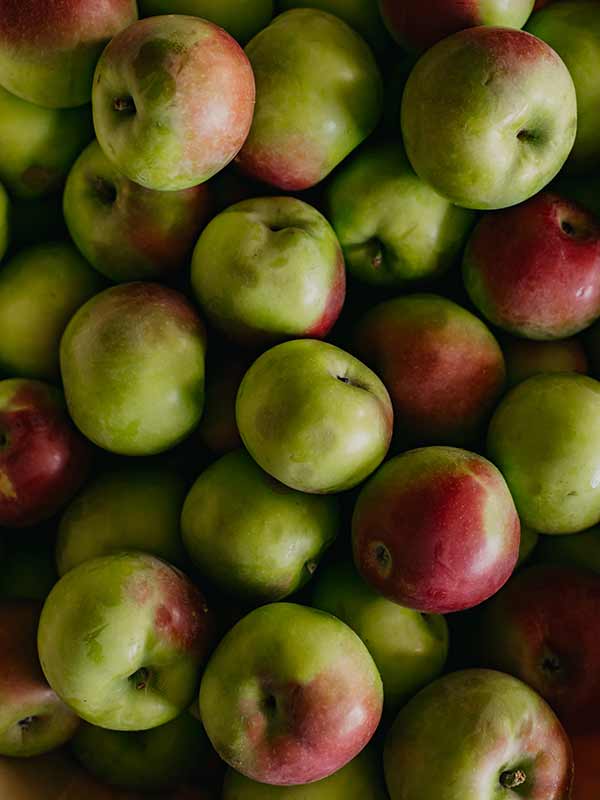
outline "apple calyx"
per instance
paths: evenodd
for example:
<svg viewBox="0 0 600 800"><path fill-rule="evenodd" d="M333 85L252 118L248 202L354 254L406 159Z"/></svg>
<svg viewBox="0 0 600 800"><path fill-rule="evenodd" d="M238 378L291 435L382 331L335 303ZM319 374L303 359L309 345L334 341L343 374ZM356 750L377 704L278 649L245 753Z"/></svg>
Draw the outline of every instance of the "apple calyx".
<svg viewBox="0 0 600 800"><path fill-rule="evenodd" d="M150 670L144 667L142 667L130 676L130 679L134 685L136 690L144 690L147 686L151 675Z"/></svg>
<svg viewBox="0 0 600 800"><path fill-rule="evenodd" d="M504 771L500 776L500 783L504 788L511 789L517 788L525 783L527 779L527 776L524 770L520 769Z"/></svg>
<svg viewBox="0 0 600 800"><path fill-rule="evenodd" d="M33 716L28 716L18 721L18 726L23 730L27 730L37 721L37 717L32 715Z"/></svg>
<svg viewBox="0 0 600 800"><path fill-rule="evenodd" d="M117 195L116 187L111 182L100 176L95 176L92 181L93 188L97 196L104 205L111 205L115 202Z"/></svg>
<svg viewBox="0 0 600 800"><path fill-rule="evenodd" d="M124 97L118 97L114 98L113 102L113 106L115 110L119 112L130 113L132 114L136 112L136 107L133 98L130 96L126 96Z"/></svg>

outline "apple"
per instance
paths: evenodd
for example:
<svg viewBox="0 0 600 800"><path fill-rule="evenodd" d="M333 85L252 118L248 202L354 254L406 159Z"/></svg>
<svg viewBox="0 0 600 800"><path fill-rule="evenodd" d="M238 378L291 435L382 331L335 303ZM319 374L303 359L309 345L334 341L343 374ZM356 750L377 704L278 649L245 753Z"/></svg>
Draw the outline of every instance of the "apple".
<svg viewBox="0 0 600 800"><path fill-rule="evenodd" d="M210 189L204 184L180 191L158 192L143 187L131 181L116 169L95 141L84 150L69 173L64 195L64 215L70 234L80 251L97 270L114 281L166 279L187 265L198 236L211 214L212 202Z"/></svg>
<svg viewBox="0 0 600 800"><path fill-rule="evenodd" d="M354 632L341 621L326 613L290 603L274 603L254 610L234 626L221 641L206 667L200 687L200 712L207 733L218 754L233 768L255 781L282 786L310 783L327 777L347 764L362 750L374 734L381 716L383 694L379 673L366 647Z"/></svg>
<svg viewBox="0 0 600 800"><path fill-rule="evenodd" d="M324 553L334 540L340 527L340 515L337 499L333 497L304 494L284 486L262 470L244 450L235 450L215 462L199 476L186 498L181 517L183 541L195 566L222 591L252 602L267 602L282 599L303 586L314 573Z"/></svg>
<svg viewBox="0 0 600 800"><path fill-rule="evenodd" d="M202 414L206 339L204 327L195 310L183 295L169 288L152 283L135 282L109 288L97 295L80 308L68 325L61 342L60 361L65 393L70 413L75 423L89 439L105 449L124 455L150 455L170 448L186 437L197 424Z"/></svg>
<svg viewBox="0 0 600 800"><path fill-rule="evenodd" d="M535 341L507 337L502 343L507 372L507 382L509 387L515 386L528 378L538 374L562 372L576 372L585 375L588 371L588 362L582 342L576 338L562 340L542 341Z"/></svg>
<svg viewBox="0 0 600 800"><path fill-rule="evenodd" d="M218 351L211 347L207 363L205 406L197 432L200 442L214 454L221 455L239 448L242 444L237 426L235 412L236 396L243 377L251 362L246 355L226 349Z"/></svg>
<svg viewBox="0 0 600 800"><path fill-rule="evenodd" d="M47 596L58 579L54 558L54 542L48 531L41 527L28 530L28 536L23 537L22 532L12 531L4 531L4 543L0 558L0 600L32 600L43 601Z"/></svg>
<svg viewBox="0 0 600 800"><path fill-rule="evenodd" d="M10 239L11 217L11 207L10 200L3 185L0 183L0 262L5 254L9 244Z"/></svg>
<svg viewBox="0 0 600 800"><path fill-rule="evenodd" d="M344 258L337 238L329 223L315 208L300 200L290 197L264 197L243 201L232 206L214 218L202 232L194 250L192 265L192 283L195 295L210 322L220 331L240 344L262 344L293 337L325 337L336 321L344 303L345 291Z"/></svg>
<svg viewBox="0 0 600 800"><path fill-rule="evenodd" d="M183 712L192 701L212 634L212 619L202 594L183 573L160 559L146 553L124 552L88 560L66 573L53 588L44 604L39 625L38 646L41 665L50 686L84 720L98 726L122 731L145 730L167 723Z"/></svg>
<svg viewBox="0 0 600 800"><path fill-rule="evenodd" d="M593 734L571 736L575 763L575 778L573 789L572 800L588 800L593 797L600 796L600 764L598 760L598 752L600 752L600 730Z"/></svg>
<svg viewBox="0 0 600 800"><path fill-rule="evenodd" d="M60 746L72 737L79 724L79 719L58 697L46 682L40 668L36 650L36 634L40 611L38 602L0 602L0 754L5 756L29 757L41 754Z"/></svg>
<svg viewBox="0 0 600 800"><path fill-rule="evenodd" d="M426 615L385 599L362 580L351 563L340 562L327 567L317 576L312 594L312 605L337 617L351 627L366 645L380 673L383 685L385 706L387 711L395 712L415 694L442 673L448 653L448 629L444 617L437 615Z"/></svg>
<svg viewBox="0 0 600 800"><path fill-rule="evenodd" d="M575 140L578 115L575 88L565 64L549 46L529 33L505 28L482 26L461 31L437 43L421 57L408 79L402 101L402 128L407 155L417 175L456 205L482 210L496 209L517 204L534 195L553 179L565 162Z"/></svg>
<svg viewBox="0 0 600 800"><path fill-rule="evenodd" d="M263 353L249 369L241 383L236 402L236 418L241 437L250 454L265 471L289 487L311 493L332 493L352 488L366 478L383 461L390 443L393 425L393 411L387 390L376 374L350 354L328 343L307 339L285 342Z"/></svg>
<svg viewBox="0 0 600 800"><path fill-rule="evenodd" d="M487 800L516 797L532 800L569 800L573 778L573 757L568 738L552 710L534 691L517 679L491 670L464 670L443 677L426 687L402 709L386 741L384 759L386 779L391 800Z"/></svg>
<svg viewBox="0 0 600 800"><path fill-rule="evenodd" d="M583 208L555 194L543 192L527 202L512 208L482 217L469 240L463 260L463 275L466 288L472 301L484 316L495 325L518 336L536 340L551 340L571 336L590 326L600 315L600 220Z"/></svg>
<svg viewBox="0 0 600 800"><path fill-rule="evenodd" d="M598 725L598 709L600 705L600 684L597 677L600 669L600 643L595 625L600 613L600 575L582 568L557 565L532 566L514 576L509 582L487 605L482 614L479 639L481 659L485 665L516 676L527 683L546 699L569 732L590 730Z"/></svg>
<svg viewBox="0 0 600 800"><path fill-rule="evenodd" d="M567 163L567 171L587 175L590 169L600 167L600 109L600 88L591 77L600 70L600 8L595 0L563 0L552 4L532 16L527 26L527 30L550 45L564 61L573 79L577 94L578 110L578 129L574 147Z"/></svg>
<svg viewBox="0 0 600 800"><path fill-rule="evenodd" d="M74 495L86 478L91 454L89 445L74 428L67 414L61 393L55 388L42 382L22 379L7 379L0 381L0 526L20 528L33 525L50 517Z"/></svg>
<svg viewBox="0 0 600 800"><path fill-rule="evenodd" d="M135 0L69 0L47 3L42 8L37 0L0 0L0 84L14 94L34 104L54 108L79 106L89 102L95 65L104 47L114 35L137 19L137 5Z"/></svg>
<svg viewBox="0 0 600 800"><path fill-rule="evenodd" d="M244 52L234 39L221 28L201 18L179 15L168 15L145 19L135 23L114 38L104 51L96 68L92 98L95 130L100 145L109 159L126 177L148 189L161 190L182 190L203 183L229 163L239 151L248 134L252 120L255 98L255 85L252 69Z"/></svg>
<svg viewBox="0 0 600 800"><path fill-rule="evenodd" d="M3 265L0 271L0 370L7 375L55 381L59 378L59 350L61 337L69 321L78 308L103 288L104 282L70 243L50 243L23 249Z"/></svg>
<svg viewBox="0 0 600 800"><path fill-rule="evenodd" d="M535 552L535 561L539 562L590 569L600 574L600 526L595 526L581 533L559 536L540 535L540 540Z"/></svg>
<svg viewBox="0 0 600 800"><path fill-rule="evenodd" d="M139 0L138 4L141 17L169 14L179 14L197 16L210 21L223 28L240 43L244 44L248 41L257 33L269 24L274 12L274 0L215 0Z"/></svg>
<svg viewBox="0 0 600 800"><path fill-rule="evenodd" d="M586 376L568 373L539 375L528 379L511 390L496 409L488 431L487 450L489 457L501 470L511 491L523 524L539 532L554 534L576 533L600 522L600 483L597 477L600 473L600 383Z"/></svg>
<svg viewBox="0 0 600 800"><path fill-rule="evenodd" d="M250 134L237 159L238 166L249 176L287 191L308 189L321 181L356 147L375 129L382 112L382 81L374 58L365 41L340 19L320 10L300 8L283 13L248 43L246 51L255 73L257 88L257 104Z"/></svg>
<svg viewBox="0 0 600 800"><path fill-rule="evenodd" d="M389 391L394 409L395 435L401 444L438 444L461 445L474 443L478 438L504 388L505 376L504 358L498 342L484 323L468 311L450 300L433 294L416 294L389 300L370 308L358 323L353 334L355 352L381 377Z"/></svg>

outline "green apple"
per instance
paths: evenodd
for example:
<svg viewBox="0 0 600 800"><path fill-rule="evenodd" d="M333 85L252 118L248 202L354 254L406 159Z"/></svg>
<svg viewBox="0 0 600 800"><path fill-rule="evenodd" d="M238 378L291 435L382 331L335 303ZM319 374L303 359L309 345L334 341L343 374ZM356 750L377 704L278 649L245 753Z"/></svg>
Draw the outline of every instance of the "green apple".
<svg viewBox="0 0 600 800"><path fill-rule="evenodd" d="M500 403L490 423L487 448L489 456L504 474L523 523L537 532L560 534L579 532L600 522L600 383L586 376L570 373L538 375L528 379L511 390Z"/></svg>
<svg viewBox="0 0 600 800"><path fill-rule="evenodd" d="M581 533L563 536L554 536L540 535L538 545L535 551L535 562L575 566L593 570L600 574L600 526L595 526Z"/></svg>
<svg viewBox="0 0 600 800"><path fill-rule="evenodd" d="M48 535L48 531L42 528L29 531L27 537L11 533L5 534L4 550L0 555L0 599L44 601L58 579L54 558L54 538Z"/></svg>
<svg viewBox="0 0 600 800"><path fill-rule="evenodd" d="M10 238L10 214L11 210L9 197L3 185L0 183L0 262L5 254L9 244Z"/></svg>
<svg viewBox="0 0 600 800"><path fill-rule="evenodd" d="M396 711L418 691L442 673L448 653L448 629L444 616L423 614L386 599L377 593L360 578L352 563L342 562L327 568L317 577L312 596L312 605L341 619L355 631L368 648L378 668L383 683L385 707L389 711Z"/></svg>
<svg viewBox="0 0 600 800"><path fill-rule="evenodd" d="M103 288L104 282L70 243L50 243L21 250L0 269L0 370L6 374L55 381L59 375L59 348L62 335L73 314L90 298Z"/></svg>
<svg viewBox="0 0 600 800"><path fill-rule="evenodd" d="M39 622L38 647L41 665L47 680L59 697L88 723L116 730L145 730L170 722L190 705L197 689L200 669L210 642L212 623L202 594L183 573L152 555L130 552L99 557L80 564L61 578L46 599Z"/></svg>
<svg viewBox="0 0 600 800"><path fill-rule="evenodd" d="M315 571L324 552L334 541L340 526L338 502L335 497L304 494L284 486L264 472L244 450L237 450L222 457L199 476L186 498L182 514L182 531L184 543L194 564L223 591L252 601L263 602L278 600L294 592L307 582Z"/></svg>
<svg viewBox="0 0 600 800"><path fill-rule="evenodd" d="M402 101L402 128L407 154L416 173L441 194L457 205L475 209L496 209L517 204L536 194L555 177L568 157L575 140L577 121L577 100L572 78L561 59L547 44L527 33L507 28L481 26L461 31L437 43L421 57L408 79Z"/></svg>
<svg viewBox="0 0 600 800"><path fill-rule="evenodd" d="M243 201L232 206L213 219L202 233L194 250L192 265L192 283L196 297L211 323L230 338L247 345L303 336L319 338L325 337L339 316L345 297L345 277L344 260L338 240L328 221L315 208L300 200L289 197L266 197Z"/></svg>
<svg viewBox="0 0 600 800"><path fill-rule="evenodd" d="M393 413L389 396L383 383L368 367L348 353L328 343L307 339L287 342L272 348L258 358L246 373L237 395L236 416L242 440L252 456L265 471L289 487L312 493L331 493L353 488L376 469L386 455L392 435Z"/></svg>

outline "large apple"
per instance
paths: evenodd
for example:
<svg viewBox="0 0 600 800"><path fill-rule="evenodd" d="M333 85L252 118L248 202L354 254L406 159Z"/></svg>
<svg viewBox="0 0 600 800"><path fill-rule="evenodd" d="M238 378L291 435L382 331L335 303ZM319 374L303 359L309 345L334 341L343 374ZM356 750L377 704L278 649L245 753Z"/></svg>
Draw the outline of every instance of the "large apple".
<svg viewBox="0 0 600 800"><path fill-rule="evenodd" d="M93 113L97 138L106 155L125 176L149 189L162 190L179 190L189 188L207 180L233 159L246 139L252 120L255 97L254 76L246 55L234 39L221 28L201 18L178 15L166 15L142 20L132 25L114 38L104 51L96 68L93 91Z"/></svg>
<svg viewBox="0 0 600 800"><path fill-rule="evenodd" d="M539 192L561 169L573 145L577 123L577 102L572 78L559 56L546 44L530 34L506 28L480 26L456 33L435 45L422 56L409 77L402 100L402 128L407 154L417 174L441 194L458 205L476 209L495 209L517 204Z"/></svg>
<svg viewBox="0 0 600 800"><path fill-rule="evenodd" d="M559 536L541 536L535 552L535 562L550 563L564 566L568 565L590 569L600 574L600 526L595 526L581 533Z"/></svg>
<svg viewBox="0 0 600 800"><path fill-rule="evenodd" d="M13 93L32 103L53 108L78 106L90 101L93 74L96 62L104 47L114 35L137 19L137 5L135 0L70 0L40 4L37 0L0 0L0 84Z"/></svg>
<svg viewBox="0 0 600 800"><path fill-rule="evenodd" d="M393 411L387 390L375 373L351 355L329 343L306 339L281 343L260 356L246 373L237 395L236 412L238 427L246 448L264 470L291 488L313 493L332 493L351 488L361 482L381 463L387 452L392 435Z"/></svg>
<svg viewBox="0 0 600 800"><path fill-rule="evenodd" d="M101 557L84 562L63 576L51 591L43 606L38 633L38 647L41 665L50 686L81 718L95 725L116 730L145 730L170 722L188 707L198 686L200 669L210 644L212 620L202 594L183 573L158 558L144 553L125 552Z"/></svg>
<svg viewBox="0 0 600 800"><path fill-rule="evenodd" d="M257 101L253 124L248 138L236 161L247 175L285 190L302 190L317 184L373 131L379 120L382 108L382 91L381 78L372 53L362 38L337 17L316 9L294 9L276 17L274 21L250 41L246 50L255 73L257 85Z"/></svg>
<svg viewBox="0 0 600 800"><path fill-rule="evenodd" d="M503 399L495 412L489 428L487 448L490 459L499 467L507 481L523 523L538 532L559 534L579 532L600 522L600 383L586 376L565 373L534 376L515 387Z"/></svg>
<svg viewBox="0 0 600 800"><path fill-rule="evenodd" d="M97 142L92 142L80 156L69 174L64 195L64 215L70 234L80 251L96 269L114 281L149 280L155 278L167 279L187 265L194 245L201 230L210 216L212 205L211 190L204 184L180 191L158 192L140 186L123 175L106 156Z"/></svg>
<svg viewBox="0 0 600 800"><path fill-rule="evenodd" d="M69 411L75 423L89 439L104 448L125 455L148 455L168 449L187 436L199 421L203 407L205 336L204 327L194 308L182 294L158 284L138 282L119 285L103 291L84 305L71 320L62 339L60 356L62 377Z"/></svg>
<svg viewBox="0 0 600 800"><path fill-rule="evenodd" d="M384 757L386 779L391 800L493 800L497 798L526 798L530 800L570 800L573 775L573 761L570 743L556 716L540 696L518 679L490 670L465 670L445 676L424 689L401 710L387 739Z"/></svg>
<svg viewBox="0 0 600 800"><path fill-rule="evenodd" d="M379 673L366 647L354 632L341 621L326 613L290 603L276 603L258 608L237 623L219 644L204 672L200 690L200 712L207 733L219 755L231 766L253 780L276 785L304 784L324 778L343 767L361 751L374 734L381 716L383 695Z"/></svg>
<svg viewBox="0 0 600 800"><path fill-rule="evenodd" d="M581 339L573 338L563 340L537 341L507 337L501 343L505 359L507 374L507 382L510 388L532 376L545 373L568 372L576 372L585 375L588 371L588 361Z"/></svg>

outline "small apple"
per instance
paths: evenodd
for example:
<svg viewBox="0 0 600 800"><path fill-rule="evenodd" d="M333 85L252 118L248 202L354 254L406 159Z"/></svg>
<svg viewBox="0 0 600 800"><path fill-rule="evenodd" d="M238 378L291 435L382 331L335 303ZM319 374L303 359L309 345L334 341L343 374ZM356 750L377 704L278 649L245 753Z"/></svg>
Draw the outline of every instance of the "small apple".
<svg viewBox="0 0 600 800"><path fill-rule="evenodd" d="M600 574L600 526L595 526L581 533L557 536L540 535L540 540L535 552L535 561L539 562L590 569Z"/></svg>
<svg viewBox="0 0 600 800"><path fill-rule="evenodd" d="M507 337L501 342L506 364L508 386L512 387L535 375L548 373L573 372L584 374L588 373L588 361L581 339L573 338L563 340L559 339L550 341L536 341Z"/></svg>

